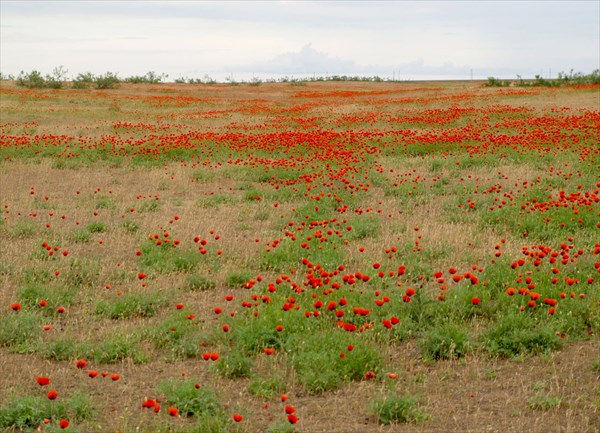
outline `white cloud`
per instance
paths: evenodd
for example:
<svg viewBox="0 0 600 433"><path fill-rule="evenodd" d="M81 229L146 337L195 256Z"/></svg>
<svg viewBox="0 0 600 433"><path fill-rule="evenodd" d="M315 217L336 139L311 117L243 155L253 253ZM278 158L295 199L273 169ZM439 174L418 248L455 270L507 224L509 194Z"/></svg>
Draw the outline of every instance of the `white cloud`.
<svg viewBox="0 0 600 433"><path fill-rule="evenodd" d="M297 52L287 52L276 56L269 60L246 65L240 65L231 69L246 72L254 71L252 72L283 74L305 74L316 73L323 74L328 73L332 74L351 73L359 69L353 60L343 60L338 57L333 57L326 53L318 51L313 48L311 44L307 44Z"/></svg>

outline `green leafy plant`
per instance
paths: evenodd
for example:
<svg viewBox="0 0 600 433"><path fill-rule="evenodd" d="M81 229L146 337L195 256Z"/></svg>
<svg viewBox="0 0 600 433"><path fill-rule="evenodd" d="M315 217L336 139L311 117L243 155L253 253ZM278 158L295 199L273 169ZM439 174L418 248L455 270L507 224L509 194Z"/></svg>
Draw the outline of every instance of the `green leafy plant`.
<svg viewBox="0 0 600 433"><path fill-rule="evenodd" d="M94 80L97 89L105 90L106 89L113 89L118 88L121 81L115 73L110 72L106 72L106 73L95 77Z"/></svg>
<svg viewBox="0 0 600 433"><path fill-rule="evenodd" d="M91 223L86 226L86 229L91 233L102 233L106 232L106 225L102 222L97 221Z"/></svg>
<svg viewBox="0 0 600 433"><path fill-rule="evenodd" d="M552 396L545 394L537 394L527 400L527 408L534 410L546 411L560 406L562 401L560 397L556 396Z"/></svg>
<svg viewBox="0 0 600 433"><path fill-rule="evenodd" d="M129 220L125 220L122 225L126 232L130 233L134 233L138 231L139 229L139 224L133 221Z"/></svg>
<svg viewBox="0 0 600 433"><path fill-rule="evenodd" d="M30 88L41 88L46 87L46 82L40 71L34 70L26 74L24 71L21 71L16 80L16 83L18 86Z"/></svg>
<svg viewBox="0 0 600 433"><path fill-rule="evenodd" d="M72 84L73 89L86 89L91 87L94 85L95 79L94 75L90 71L85 73L79 73L76 78L73 79Z"/></svg>

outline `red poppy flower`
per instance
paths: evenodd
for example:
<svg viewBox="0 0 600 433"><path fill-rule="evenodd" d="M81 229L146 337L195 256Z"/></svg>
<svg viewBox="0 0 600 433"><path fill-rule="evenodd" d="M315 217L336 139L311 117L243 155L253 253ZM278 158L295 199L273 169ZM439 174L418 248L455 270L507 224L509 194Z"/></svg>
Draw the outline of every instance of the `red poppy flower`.
<svg viewBox="0 0 600 433"><path fill-rule="evenodd" d="M175 407L169 407L168 410L168 414L173 417L177 417L179 413L178 409Z"/></svg>
<svg viewBox="0 0 600 433"><path fill-rule="evenodd" d="M239 422L243 421L243 419L242 415L235 413L233 415L233 419L235 422Z"/></svg>
<svg viewBox="0 0 600 433"><path fill-rule="evenodd" d="M59 425L61 429L65 429L69 427L69 421L64 419L62 419L59 421Z"/></svg>
<svg viewBox="0 0 600 433"><path fill-rule="evenodd" d="M51 400L55 400L58 396L58 395L57 391L53 390L50 390L47 395L48 399Z"/></svg>
<svg viewBox="0 0 600 433"><path fill-rule="evenodd" d="M94 378L97 377L98 373L96 370L88 370L87 373L90 378Z"/></svg>
<svg viewBox="0 0 600 433"><path fill-rule="evenodd" d="M118 374L113 374L112 373L111 378L114 381L118 381L120 379L120 375Z"/></svg>
<svg viewBox="0 0 600 433"><path fill-rule="evenodd" d="M14 303L11 305L11 309L15 311L20 311L21 307L22 306L18 303Z"/></svg>
<svg viewBox="0 0 600 433"><path fill-rule="evenodd" d="M37 383L41 386L45 386L49 384L50 383L50 379L47 377L38 376L37 379Z"/></svg>
<svg viewBox="0 0 600 433"><path fill-rule="evenodd" d="M365 380L371 380L375 378L375 373L371 371L367 371L365 374Z"/></svg>
<svg viewBox="0 0 600 433"><path fill-rule="evenodd" d="M156 405L156 401L152 399L148 398L146 398L143 403L142 406L144 408L152 408Z"/></svg>
<svg viewBox="0 0 600 433"><path fill-rule="evenodd" d="M471 303L474 305L478 305L482 302L481 301L479 298L475 297L474 297L471 299Z"/></svg>
<svg viewBox="0 0 600 433"><path fill-rule="evenodd" d="M284 409L286 413L287 414L291 414L295 413L296 409L291 405L286 405Z"/></svg>
<svg viewBox="0 0 600 433"><path fill-rule="evenodd" d="M76 367L80 369L82 369L86 368L87 364L87 360L86 362L84 359L80 359L76 361Z"/></svg>
<svg viewBox="0 0 600 433"><path fill-rule="evenodd" d="M297 416L293 414L289 414L288 417L288 422L290 422L292 424L296 424L298 422L298 418Z"/></svg>

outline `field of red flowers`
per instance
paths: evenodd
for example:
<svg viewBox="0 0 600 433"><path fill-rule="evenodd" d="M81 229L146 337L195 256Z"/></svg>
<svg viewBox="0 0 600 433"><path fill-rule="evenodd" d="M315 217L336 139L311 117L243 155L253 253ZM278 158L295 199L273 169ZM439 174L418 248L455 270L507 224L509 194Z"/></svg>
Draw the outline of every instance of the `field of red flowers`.
<svg viewBox="0 0 600 433"><path fill-rule="evenodd" d="M0 83L0 427L8 431L147 432L597 432L600 425L600 356L600 86L486 88L479 83L307 83L247 85L127 84L112 90L26 90L6 81Z"/></svg>

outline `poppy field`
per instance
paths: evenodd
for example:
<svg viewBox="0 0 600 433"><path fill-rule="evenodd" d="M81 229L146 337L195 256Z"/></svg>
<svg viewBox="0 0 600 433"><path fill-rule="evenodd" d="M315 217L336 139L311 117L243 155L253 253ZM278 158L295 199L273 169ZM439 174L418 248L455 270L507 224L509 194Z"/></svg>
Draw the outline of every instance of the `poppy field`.
<svg viewBox="0 0 600 433"><path fill-rule="evenodd" d="M117 89L26 89L4 81L0 85L0 426L4 431L153 432L597 432L600 425L600 86L488 88L477 82L433 83L354 82L268 83L258 86L222 84L124 84Z"/></svg>

